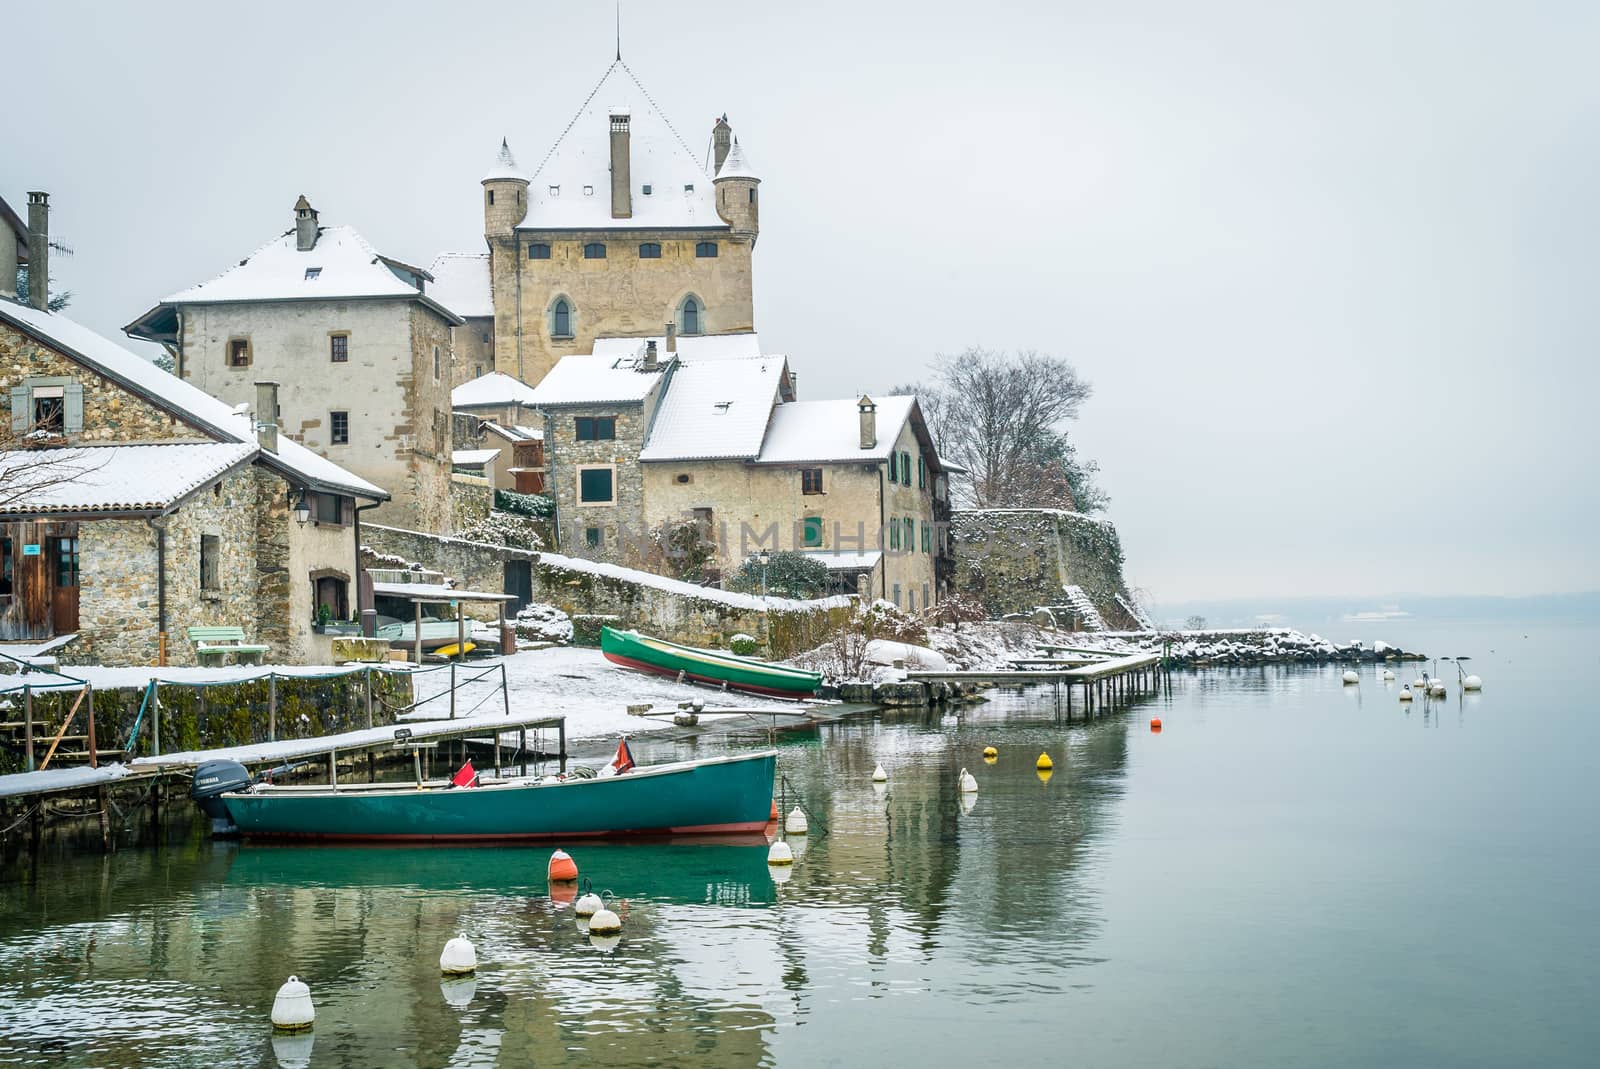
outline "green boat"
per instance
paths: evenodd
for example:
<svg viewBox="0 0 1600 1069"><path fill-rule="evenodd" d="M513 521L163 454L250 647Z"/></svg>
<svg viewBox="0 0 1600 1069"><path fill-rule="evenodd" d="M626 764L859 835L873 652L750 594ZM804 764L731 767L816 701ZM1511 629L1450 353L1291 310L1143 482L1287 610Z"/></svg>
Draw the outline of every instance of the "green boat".
<svg viewBox="0 0 1600 1069"><path fill-rule="evenodd" d="M758 833L767 826L772 805L776 751L632 768L623 774L594 778L545 778L490 779L477 786L453 787L446 783L367 784L330 786L273 785L246 780L238 789L220 791L197 801L220 805L243 837L257 839L413 842L462 842L508 840L571 840L593 838ZM213 767L197 769L197 781L217 774Z"/></svg>
<svg viewBox="0 0 1600 1069"><path fill-rule="evenodd" d="M687 679L748 692L792 698L812 696L822 683L818 673L742 657L723 651L702 649L678 644L628 631L602 627L601 650L606 659L617 665L641 671Z"/></svg>

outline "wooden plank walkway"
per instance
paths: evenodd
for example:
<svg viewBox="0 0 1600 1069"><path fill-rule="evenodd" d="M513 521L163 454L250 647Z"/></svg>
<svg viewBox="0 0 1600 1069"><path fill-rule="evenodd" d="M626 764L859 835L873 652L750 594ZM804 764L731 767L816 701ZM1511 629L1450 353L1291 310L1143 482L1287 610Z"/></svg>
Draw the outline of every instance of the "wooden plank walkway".
<svg viewBox="0 0 1600 1069"><path fill-rule="evenodd" d="M1061 712L1061 691L1066 693L1065 711L1069 717L1073 709L1072 691L1075 686L1082 689L1082 706L1086 713L1108 709L1137 695L1152 692L1158 687L1165 670L1162 656L1159 652L1112 657L1055 669L1031 668L979 671L907 671L906 679L925 682L968 682L995 686L1048 684L1056 689L1057 710ZM1030 661L1021 663L1039 664L1043 661Z"/></svg>

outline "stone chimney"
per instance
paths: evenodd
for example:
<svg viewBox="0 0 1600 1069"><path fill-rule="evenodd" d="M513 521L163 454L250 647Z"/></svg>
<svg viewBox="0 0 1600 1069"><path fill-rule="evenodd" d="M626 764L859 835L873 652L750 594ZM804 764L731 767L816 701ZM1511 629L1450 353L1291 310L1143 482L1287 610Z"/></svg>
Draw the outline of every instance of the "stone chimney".
<svg viewBox="0 0 1600 1069"><path fill-rule="evenodd" d="M40 191L28 192L29 264L29 302L34 308L45 310L48 306L49 269L49 233L48 218L49 214L48 193Z"/></svg>
<svg viewBox="0 0 1600 1069"><path fill-rule="evenodd" d="M860 435L859 442L860 448L864 450L874 448L877 442L876 431L876 406L869 396L863 395L858 404Z"/></svg>
<svg viewBox="0 0 1600 1069"><path fill-rule="evenodd" d="M669 355L676 354L676 326L675 322L668 322L665 326L665 350Z"/></svg>
<svg viewBox="0 0 1600 1069"><path fill-rule="evenodd" d="M653 372L659 369L659 360L657 346L655 339L647 340L643 361L642 370L649 372Z"/></svg>
<svg viewBox="0 0 1600 1069"><path fill-rule="evenodd" d="M263 450L276 454L278 447L278 395L279 383L275 381L256 381L255 430L258 443Z"/></svg>
<svg viewBox="0 0 1600 1069"><path fill-rule="evenodd" d="M304 252L313 251L318 235L317 212L312 208L306 197L302 193L294 207L295 215L296 245L298 251Z"/></svg>
<svg viewBox="0 0 1600 1069"><path fill-rule="evenodd" d="M611 217L619 219L631 218L631 170L630 111L624 107L613 107L610 112L610 123Z"/></svg>
<svg viewBox="0 0 1600 1069"><path fill-rule="evenodd" d="M730 149L732 138L731 128L724 113L716 122L713 129L714 163L712 170L713 175L720 172Z"/></svg>

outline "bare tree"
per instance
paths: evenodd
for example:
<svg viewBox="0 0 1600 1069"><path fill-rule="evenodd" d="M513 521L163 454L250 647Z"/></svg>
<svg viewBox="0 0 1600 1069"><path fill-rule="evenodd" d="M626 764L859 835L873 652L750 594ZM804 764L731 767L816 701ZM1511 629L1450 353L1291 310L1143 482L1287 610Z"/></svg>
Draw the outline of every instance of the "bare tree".
<svg viewBox="0 0 1600 1069"><path fill-rule="evenodd" d="M934 383L902 387L895 392L915 392L942 456L969 470L970 479L956 482L955 489L962 503L978 507L1048 507L1098 511L1109 501L1092 479L1098 465L1082 460L1060 425L1075 417L1092 390L1067 361L1031 350L1010 354L972 347L961 354L939 356Z"/></svg>
<svg viewBox="0 0 1600 1069"><path fill-rule="evenodd" d="M27 432L18 435L8 429L0 430L0 511L50 498L52 490L78 480L102 466L104 461L91 460L79 450L64 448L66 441L51 421L34 423Z"/></svg>

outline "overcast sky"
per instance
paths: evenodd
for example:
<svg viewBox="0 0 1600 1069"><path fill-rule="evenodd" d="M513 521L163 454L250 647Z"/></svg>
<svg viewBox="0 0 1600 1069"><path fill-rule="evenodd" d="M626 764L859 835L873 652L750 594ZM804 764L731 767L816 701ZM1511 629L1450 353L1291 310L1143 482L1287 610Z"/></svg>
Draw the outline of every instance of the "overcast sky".
<svg viewBox="0 0 1600 1069"><path fill-rule="evenodd" d="M696 149L724 110L763 181L756 321L767 349L789 354L806 398L851 394L915 378L932 355L968 347L1035 348L1070 359L1096 388L1073 434L1101 465L1133 581L1160 600L1304 593L1528 593L1600 588L1597 379L1600 5L1589 3L868 3L632 2L623 4L623 56ZM54 232L77 250L57 268L77 319L112 334L164 295L213 275L288 227L295 197L307 193L327 223L351 223L390 256L426 264L438 250L482 250L479 180L504 134L525 163L541 157L608 65L614 49L611 5L562 3L76 4L7 5L8 97L0 118L0 192L21 208L29 188L52 192Z"/></svg>

